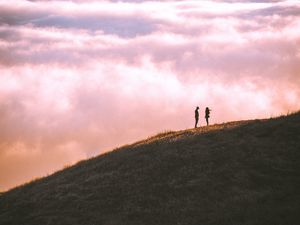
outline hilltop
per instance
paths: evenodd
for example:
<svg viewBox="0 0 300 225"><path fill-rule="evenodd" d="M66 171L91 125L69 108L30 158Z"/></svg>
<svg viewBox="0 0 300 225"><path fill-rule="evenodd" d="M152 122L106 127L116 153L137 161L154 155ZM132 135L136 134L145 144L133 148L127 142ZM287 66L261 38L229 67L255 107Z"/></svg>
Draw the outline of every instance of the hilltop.
<svg viewBox="0 0 300 225"><path fill-rule="evenodd" d="M295 225L300 223L300 112L289 116L263 120L240 121L181 131L165 132L139 142L119 148L113 151L79 163L52 175L13 189L0 195L0 225L114 225L269 225Z"/></svg>

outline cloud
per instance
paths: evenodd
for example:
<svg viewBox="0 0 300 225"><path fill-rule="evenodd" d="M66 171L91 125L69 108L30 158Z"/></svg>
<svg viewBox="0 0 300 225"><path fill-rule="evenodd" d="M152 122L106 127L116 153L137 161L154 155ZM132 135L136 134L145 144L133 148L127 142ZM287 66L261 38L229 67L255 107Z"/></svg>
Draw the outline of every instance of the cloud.
<svg viewBox="0 0 300 225"><path fill-rule="evenodd" d="M11 3L0 1L0 172L1 187L2 191L38 176L42 176L82 159L102 153L118 146L132 142L164 130L186 129L193 126L193 111L197 104L203 112L205 106L212 108L212 123L243 119L260 118L278 115L299 109L300 85L299 69L300 61L300 33L299 4L295 1L203 1L99 1L25 1L15 0Z"/></svg>
<svg viewBox="0 0 300 225"><path fill-rule="evenodd" d="M135 12L138 8L131 5L118 3L120 7L124 9L125 13L119 10L114 10L112 4L107 4L92 3L94 7L81 3L80 5L70 2L63 4L59 2L48 3L48 2L42 4L25 2L25 3L18 2L17 7L4 4L0 9L1 14L0 23L10 25L30 25L38 27L53 27L60 28L83 29L94 31L100 30L105 33L118 35L124 37L132 37L140 35L144 35L152 32L155 28L155 24L150 22L140 13Z"/></svg>

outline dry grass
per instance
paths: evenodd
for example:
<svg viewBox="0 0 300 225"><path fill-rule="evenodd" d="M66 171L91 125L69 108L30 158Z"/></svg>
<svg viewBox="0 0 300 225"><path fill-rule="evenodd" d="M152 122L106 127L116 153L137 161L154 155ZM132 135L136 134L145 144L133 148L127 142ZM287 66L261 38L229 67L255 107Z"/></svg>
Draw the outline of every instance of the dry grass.
<svg viewBox="0 0 300 225"><path fill-rule="evenodd" d="M7 225L53 225L92 225L96 224L111 225L211 225L290 225L299 224L300 194L300 113L284 117L262 120L235 122L175 132L168 131L89 160L83 161L74 166L58 172L50 176L30 183L3 194L0 198L0 225Z"/></svg>

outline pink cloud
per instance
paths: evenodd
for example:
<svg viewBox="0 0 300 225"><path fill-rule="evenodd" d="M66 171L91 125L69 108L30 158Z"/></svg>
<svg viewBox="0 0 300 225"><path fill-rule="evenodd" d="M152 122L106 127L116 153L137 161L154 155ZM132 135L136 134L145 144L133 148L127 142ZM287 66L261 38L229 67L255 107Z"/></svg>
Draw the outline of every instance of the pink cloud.
<svg viewBox="0 0 300 225"><path fill-rule="evenodd" d="M300 20L297 11L299 4L294 1L281 1L275 2L266 1L262 4L249 1L230 2L204 1L170 1L166 2L136 1L127 2L35 1L15 1L13 5L0 1L0 127L0 172L1 185L0 189L4 190L31 179L36 176L43 176L78 160L97 155L118 146L132 142L164 130L186 129L193 126L193 110L196 105L200 105L200 114L207 105L212 108L212 123L216 123L234 120L269 117L282 114L299 109L300 85L299 73L300 57L299 48L300 32Z"/></svg>

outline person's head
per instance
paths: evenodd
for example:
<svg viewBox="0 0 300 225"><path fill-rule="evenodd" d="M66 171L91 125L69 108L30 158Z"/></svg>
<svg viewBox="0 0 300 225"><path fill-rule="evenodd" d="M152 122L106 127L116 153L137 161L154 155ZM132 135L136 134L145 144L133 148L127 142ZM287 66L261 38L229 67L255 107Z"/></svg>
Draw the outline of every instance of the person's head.
<svg viewBox="0 0 300 225"><path fill-rule="evenodd" d="M197 110L200 108L197 106L196 109Z"/></svg>

